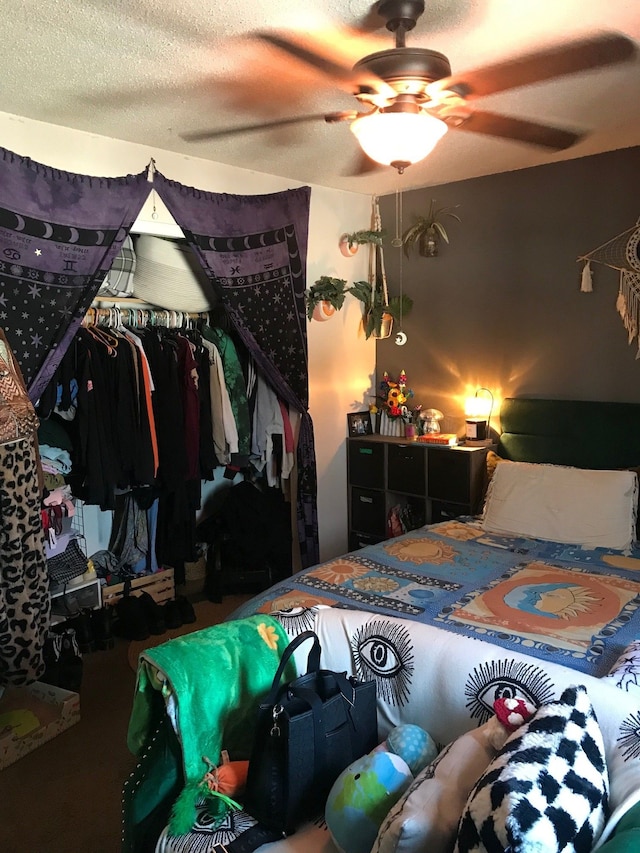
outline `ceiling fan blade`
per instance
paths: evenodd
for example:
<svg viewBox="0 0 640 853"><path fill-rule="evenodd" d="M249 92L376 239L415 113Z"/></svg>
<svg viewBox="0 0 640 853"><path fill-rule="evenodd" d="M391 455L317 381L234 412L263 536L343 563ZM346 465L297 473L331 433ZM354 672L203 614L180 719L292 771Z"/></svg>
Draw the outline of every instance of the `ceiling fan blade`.
<svg viewBox="0 0 640 853"><path fill-rule="evenodd" d="M181 134L181 138L190 142L196 142L222 138L230 136L262 131L320 120L331 123L355 119L359 114L355 111L345 111L341 112L312 114L300 116L289 117L263 123L238 126L216 130L212 129Z"/></svg>
<svg viewBox="0 0 640 853"><path fill-rule="evenodd" d="M253 35L258 38L322 72L351 94L361 91L371 94L376 94L388 99L393 99L398 94L389 84L373 73L360 69L356 70L306 44L292 34L285 36L280 34L260 31Z"/></svg>
<svg viewBox="0 0 640 853"><path fill-rule="evenodd" d="M577 143L585 135L562 129L544 125L525 120L484 111L470 111L466 117L462 118L458 115L440 116L452 129L468 131L522 142L554 150L563 150Z"/></svg>
<svg viewBox="0 0 640 853"><path fill-rule="evenodd" d="M428 85L428 94L435 99L441 91L452 90L469 100L491 94L579 72L615 64L631 59L638 52L634 42L622 35L611 33L580 40L460 74L455 74Z"/></svg>

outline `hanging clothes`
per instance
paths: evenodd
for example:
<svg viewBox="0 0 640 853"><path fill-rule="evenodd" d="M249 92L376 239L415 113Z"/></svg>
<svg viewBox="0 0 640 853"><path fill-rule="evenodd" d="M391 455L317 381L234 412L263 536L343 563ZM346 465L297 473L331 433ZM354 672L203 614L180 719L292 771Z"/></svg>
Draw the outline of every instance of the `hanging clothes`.
<svg viewBox="0 0 640 853"><path fill-rule="evenodd" d="M225 380L221 356L216 345L205 338L203 344L209 354L210 374L210 390L212 421L212 432L216 456L222 464L228 464L231 460L231 454L237 452L238 444L237 428L229 395Z"/></svg>
<svg viewBox="0 0 640 853"><path fill-rule="evenodd" d="M228 392L238 438L237 458L231 458L231 463L243 468L248 462L250 452L251 436L251 427L245 380L235 345L231 337L226 332L219 328L204 325L201 331L205 340L215 344L221 358L225 382Z"/></svg>

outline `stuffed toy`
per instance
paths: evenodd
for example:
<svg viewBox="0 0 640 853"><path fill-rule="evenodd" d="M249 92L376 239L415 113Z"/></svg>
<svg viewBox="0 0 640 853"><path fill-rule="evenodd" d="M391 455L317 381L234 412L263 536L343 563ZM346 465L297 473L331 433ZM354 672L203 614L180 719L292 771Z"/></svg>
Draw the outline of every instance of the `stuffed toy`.
<svg viewBox="0 0 640 853"><path fill-rule="evenodd" d="M394 806L411 793L410 788L416 777L426 768L436 766L438 758L444 774L432 780L430 798L436 811L447 826L440 834L455 839L455 830L471 787L493 757L502 747L511 733L528 720L535 710L533 706L519 698L502 698L494 703L494 716L481 727L458 739L461 749L451 755L453 766L442 758L452 747L447 747L440 754L431 736L417 725L405 724L393 728L385 741L369 753L351 764L336 780L329 794L325 810L325 820L335 846L342 853L370 853L373 848L379 851L396 849L392 842L385 847L377 845L379 829L384 825L389 843L399 831L388 826L389 816L394 814ZM473 750L465 740L478 738L476 771L471 770L467 788L459 778L457 765L463 764ZM428 850L428 843L421 848Z"/></svg>
<svg viewBox="0 0 640 853"><path fill-rule="evenodd" d="M369 853L381 823L393 805L409 786L418 772L435 758L437 749L430 735L418 726L406 724L393 728L385 741L370 752L348 766L336 780L328 796L325 812L326 823L335 845L341 853Z"/></svg>
<svg viewBox="0 0 640 853"><path fill-rule="evenodd" d="M517 697L499 698L494 703L494 715L484 724L461 735L442 749L434 760L420 771L409 788L396 802L381 822L378 834L370 849L370 853L396 853L400 851L417 850L439 853L453 850L461 815L474 785L505 743L510 734L526 722L535 710L532 705Z"/></svg>
<svg viewBox="0 0 640 853"><path fill-rule="evenodd" d="M196 804L200 798L207 801L207 808L212 821L211 829L215 829L222 823L230 810L239 810L243 807L231 797L243 794L245 788L249 762L245 760L239 761L230 761L226 750L221 751L221 763L217 766L204 755L202 759L208 769L200 781L187 784L173 805L171 827L173 834L182 835L190 832L196 820Z"/></svg>

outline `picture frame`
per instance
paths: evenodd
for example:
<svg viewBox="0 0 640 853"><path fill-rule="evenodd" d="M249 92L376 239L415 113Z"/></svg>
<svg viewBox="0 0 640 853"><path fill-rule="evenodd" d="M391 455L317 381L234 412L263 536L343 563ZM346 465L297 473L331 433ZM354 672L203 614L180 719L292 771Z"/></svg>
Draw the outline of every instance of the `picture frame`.
<svg viewBox="0 0 640 853"><path fill-rule="evenodd" d="M356 437L373 434L371 419L369 411L363 411L365 412L347 413L348 433L349 437Z"/></svg>

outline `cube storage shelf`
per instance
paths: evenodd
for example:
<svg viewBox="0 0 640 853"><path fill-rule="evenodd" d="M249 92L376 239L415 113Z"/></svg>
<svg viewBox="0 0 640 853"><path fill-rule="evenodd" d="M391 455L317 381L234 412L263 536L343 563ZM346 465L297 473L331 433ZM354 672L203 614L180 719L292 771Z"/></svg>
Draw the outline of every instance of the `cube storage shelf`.
<svg viewBox="0 0 640 853"><path fill-rule="evenodd" d="M349 548L353 550L387 538L387 522L390 510L397 505L407 509L414 529L425 524L479 512L486 484L486 461L488 447L444 446L413 442L406 439L375 435L347 439L349 528Z"/></svg>
<svg viewBox="0 0 640 853"><path fill-rule="evenodd" d="M94 576L86 581L82 576L63 586L54 586L50 587L51 605L51 624L54 625L74 616L84 609L100 609L102 605L101 586L100 578Z"/></svg>

